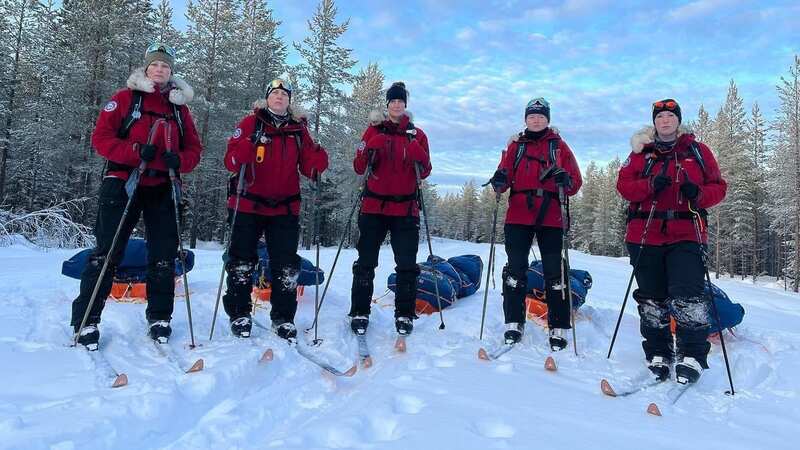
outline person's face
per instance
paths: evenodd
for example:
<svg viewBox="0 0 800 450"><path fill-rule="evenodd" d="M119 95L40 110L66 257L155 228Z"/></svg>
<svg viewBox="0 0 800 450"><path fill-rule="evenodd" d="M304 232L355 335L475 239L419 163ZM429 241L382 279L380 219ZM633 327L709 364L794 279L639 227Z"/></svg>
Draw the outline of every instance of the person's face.
<svg viewBox="0 0 800 450"><path fill-rule="evenodd" d="M656 115L654 123L657 132L660 137L669 137L674 135L677 131L679 124L678 117L673 112L667 111L661 111Z"/></svg>
<svg viewBox="0 0 800 450"><path fill-rule="evenodd" d="M276 113L280 114L284 114L287 112L290 101L290 96L285 90L281 89L273 89L267 98L267 103L269 108Z"/></svg>
<svg viewBox="0 0 800 450"><path fill-rule="evenodd" d="M538 132L544 130L548 125L548 121L545 115L539 114L528 114L525 119L527 129L533 132Z"/></svg>
<svg viewBox="0 0 800 450"><path fill-rule="evenodd" d="M153 61L146 69L146 77L154 82L159 85L164 85L169 81L171 74L171 67L166 63L162 61Z"/></svg>
<svg viewBox="0 0 800 450"><path fill-rule="evenodd" d="M406 109L406 105L404 101L400 99L394 99L389 102L387 106L388 112L390 119L394 121L398 121L405 113Z"/></svg>

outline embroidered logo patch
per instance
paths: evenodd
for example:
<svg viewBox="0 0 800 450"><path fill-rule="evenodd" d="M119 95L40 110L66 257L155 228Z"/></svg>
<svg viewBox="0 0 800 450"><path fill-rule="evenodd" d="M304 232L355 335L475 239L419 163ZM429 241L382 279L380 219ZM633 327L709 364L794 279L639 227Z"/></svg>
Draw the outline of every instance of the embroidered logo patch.
<svg viewBox="0 0 800 450"><path fill-rule="evenodd" d="M366 148L366 142L365 142L362 140L359 144L356 151L361 152Z"/></svg>
<svg viewBox="0 0 800 450"><path fill-rule="evenodd" d="M237 139L242 136L242 132L241 128L236 128L233 134L233 139Z"/></svg>
<svg viewBox="0 0 800 450"><path fill-rule="evenodd" d="M116 101L112 100L105 105L104 110L106 112L110 112L115 111L118 105Z"/></svg>
<svg viewBox="0 0 800 450"><path fill-rule="evenodd" d="M629 166L630 162L630 156L623 162L622 167L625 167Z"/></svg>

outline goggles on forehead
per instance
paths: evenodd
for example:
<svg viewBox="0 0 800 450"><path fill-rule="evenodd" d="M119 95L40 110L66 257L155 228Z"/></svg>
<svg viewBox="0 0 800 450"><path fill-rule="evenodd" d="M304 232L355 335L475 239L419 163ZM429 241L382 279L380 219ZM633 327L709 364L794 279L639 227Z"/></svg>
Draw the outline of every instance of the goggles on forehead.
<svg viewBox="0 0 800 450"><path fill-rule="evenodd" d="M527 103L526 109L527 108L538 107L550 108L549 102L548 102L543 98L536 98Z"/></svg>
<svg viewBox="0 0 800 450"><path fill-rule="evenodd" d="M656 110L660 110L664 109L669 110L675 110L678 106L677 102L670 100L668 101L657 101L653 103L653 109Z"/></svg>
<svg viewBox="0 0 800 450"><path fill-rule="evenodd" d="M175 49L163 43L155 42L150 45L145 52L145 56L151 53L157 52L161 52L165 53L174 59L176 57L176 53Z"/></svg>
<svg viewBox="0 0 800 450"><path fill-rule="evenodd" d="M292 86L289 82L279 78L272 80L268 86L268 93L275 89L282 89L286 91L290 94L292 93Z"/></svg>

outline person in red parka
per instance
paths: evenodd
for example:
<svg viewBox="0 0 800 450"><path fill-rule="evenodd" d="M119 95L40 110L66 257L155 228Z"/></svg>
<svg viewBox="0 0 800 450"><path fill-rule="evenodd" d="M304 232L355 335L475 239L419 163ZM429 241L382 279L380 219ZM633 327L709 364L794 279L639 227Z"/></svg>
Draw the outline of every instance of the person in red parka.
<svg viewBox="0 0 800 450"><path fill-rule="evenodd" d="M505 225L505 246L508 262L503 271L503 304L506 326L504 337L506 343L516 343L520 341L524 332L525 312L525 299L527 288L528 255L535 236L541 253L545 283L545 297L548 307L549 344L553 351L561 350L567 346L564 330L571 328L569 303L566 287L562 282L562 271L568 273L562 259L562 239L564 230L570 223L562 223L559 189L563 188L566 198L575 195L582 185L581 173L572 151L555 128L550 127L550 104L543 98L535 98L528 103L525 110L526 129L513 137L504 152L498 168L490 181L496 192L500 193L510 189Z"/></svg>
<svg viewBox="0 0 800 450"><path fill-rule="evenodd" d="M388 231L396 265L395 325L399 335L409 335L413 329L417 281L420 271L416 261L419 237L419 215L416 171L415 166L419 168L421 178L426 178L431 171L428 143L425 133L411 122L411 115L406 110L409 95L404 83L396 82L386 91L387 112L373 111L370 115L370 125L363 134L361 143L353 163L356 173L360 175L370 169L358 220L360 236L357 244L358 258L353 267L353 278L351 294L351 330L357 334L365 334L368 326L372 296L374 288L373 283L380 247Z"/></svg>
<svg viewBox="0 0 800 450"><path fill-rule="evenodd" d="M92 349L97 349L99 337L98 325L105 300L110 292L114 273L123 256L130 235L140 216L144 216L148 256L146 281L147 301L146 315L151 339L164 343L171 334L170 322L174 304L174 280L178 241L175 212L169 175L170 168L179 173L190 173L200 161L202 147L187 104L193 97L193 90L187 83L173 75L175 68L175 50L166 45L156 42L145 51L145 67L134 70L127 81L127 87L115 93L101 111L91 138L92 144L98 154L107 160L104 177L99 192L98 213L94 231L97 243L82 274L79 295L73 302L71 323L78 334L78 342ZM109 256L111 244L128 199L125 186L130 175L143 161L146 165L113 251ZM111 258L83 329L78 331L106 257Z"/></svg>
<svg viewBox="0 0 800 450"><path fill-rule="evenodd" d="M271 307L272 328L280 338L289 340L297 338L294 320L297 307L296 292L301 260L297 253L299 240L300 174L315 181L328 167L327 151L314 142L308 131L305 118L290 107L292 88L289 82L276 78L268 86L265 99L255 103L253 112L240 122L229 140L224 162L227 169L238 174L244 165L245 190L239 201L237 217L231 236L231 242L225 269L227 273L227 291L223 298L224 307L229 317L233 334L245 338L250 336L252 326L251 311L252 276L258 261L257 247L260 237L265 236L272 280ZM232 212L236 205L236 191L232 188L228 200L228 208ZM231 181L231 186L236 186L239 180L237 175Z"/></svg>
<svg viewBox="0 0 800 450"><path fill-rule="evenodd" d="M676 379L681 383L696 382L706 367L710 345L707 341L709 301L704 294L704 280L705 268L703 254L707 240L706 209L720 203L726 195L727 185L721 176L717 162L711 150L681 126L681 108L674 99L667 99L653 103L652 116L654 126L643 129L632 138L632 152L620 169L617 182L617 190L629 203L626 241L638 286L633 295L638 305L643 346L649 368L659 380L669 379L671 363L675 362ZM675 349L670 329L670 315L676 322Z"/></svg>

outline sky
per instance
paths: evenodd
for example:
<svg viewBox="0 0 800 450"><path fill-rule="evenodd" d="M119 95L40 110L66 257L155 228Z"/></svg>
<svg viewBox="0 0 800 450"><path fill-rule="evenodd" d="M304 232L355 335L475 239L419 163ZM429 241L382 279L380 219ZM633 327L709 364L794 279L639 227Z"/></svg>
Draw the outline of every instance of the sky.
<svg viewBox="0 0 800 450"><path fill-rule="evenodd" d="M735 80L748 112L755 101L768 118L773 115L778 101L775 86L788 74L795 54L800 53L800 1L697 0L691 1L570 0L566 1L466 0L413 0L397 1L351 0L337 2L339 22L350 19L350 27L338 43L351 49L358 63L354 71L376 61L386 75L386 86L397 80L405 81L410 93L408 108L414 115L415 123L428 134L434 169L430 179L440 190L455 191L470 178L483 182L491 176L510 136L524 128L524 108L529 99L542 96L551 103L551 122L571 148L583 170L591 160L603 164L617 156L624 160L630 151L629 138L636 130L651 123L651 102L668 97L679 101L685 121L695 119L701 103L713 116L724 101L730 80ZM318 0L280 0L268 2L281 24L279 32L288 43L301 41L308 33L307 22L317 8ZM177 28L185 29L185 0L173 1ZM297 54L290 45L290 62L297 62Z"/></svg>

